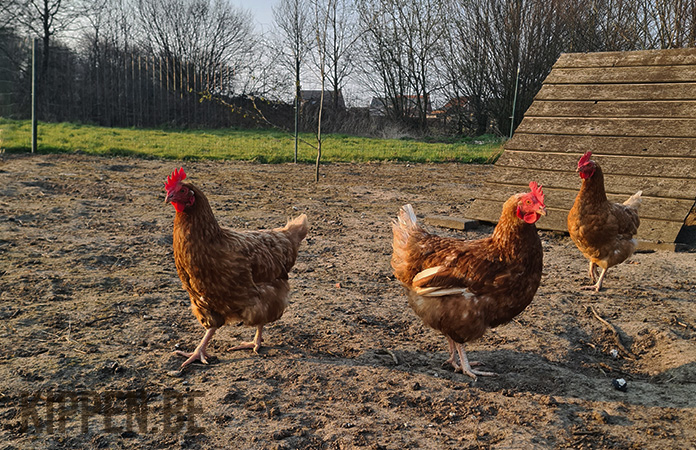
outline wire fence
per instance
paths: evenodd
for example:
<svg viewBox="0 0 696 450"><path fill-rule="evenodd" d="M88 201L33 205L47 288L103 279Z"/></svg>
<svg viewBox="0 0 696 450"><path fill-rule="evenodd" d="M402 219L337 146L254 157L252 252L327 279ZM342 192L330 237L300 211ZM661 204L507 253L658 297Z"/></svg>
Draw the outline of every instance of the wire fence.
<svg viewBox="0 0 696 450"><path fill-rule="evenodd" d="M252 100L234 93L234 71L228 66L204 68L173 58L109 49L89 52L88 56L80 56L66 47L52 47L47 54L40 42L37 49L37 117L43 121L69 121L121 127L155 127L159 126L192 127L204 127L255 126L264 125L258 112L281 123L290 123L292 119L292 106L263 100ZM31 40L26 40L16 44L15 54L19 57L0 56L0 116L19 119L31 118Z"/></svg>
<svg viewBox="0 0 696 450"><path fill-rule="evenodd" d="M278 128L289 131L294 129L294 105L241 94L235 88L237 81L233 68L224 65L202 67L176 58L106 47L79 52L59 44L49 47L47 53L41 42L37 41L36 75L36 116L38 121L84 123L110 127L251 128ZM29 120L32 116L32 40L9 38L0 34L0 117ZM332 107L326 96L321 118L323 131L389 138L407 135L415 128L415 119L407 118L399 122L386 115L374 115L366 108ZM308 97L300 102L299 129L306 132L317 131L319 100ZM429 126L443 134L452 133L450 121L437 119L429 121Z"/></svg>

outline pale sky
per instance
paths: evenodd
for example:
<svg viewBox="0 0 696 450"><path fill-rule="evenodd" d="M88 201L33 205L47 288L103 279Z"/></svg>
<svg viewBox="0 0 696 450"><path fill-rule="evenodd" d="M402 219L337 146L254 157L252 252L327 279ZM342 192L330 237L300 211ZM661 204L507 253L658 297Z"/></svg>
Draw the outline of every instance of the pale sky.
<svg viewBox="0 0 696 450"><path fill-rule="evenodd" d="M272 7L278 3L278 0L233 0L233 3L245 9L250 10L260 31L267 31L271 26L273 22L273 18Z"/></svg>

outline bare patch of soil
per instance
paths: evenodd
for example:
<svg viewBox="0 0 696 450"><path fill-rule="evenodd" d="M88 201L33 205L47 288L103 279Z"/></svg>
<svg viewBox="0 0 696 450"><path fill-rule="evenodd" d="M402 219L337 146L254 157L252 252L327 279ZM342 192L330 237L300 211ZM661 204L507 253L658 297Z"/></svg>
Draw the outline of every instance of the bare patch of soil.
<svg viewBox="0 0 696 450"><path fill-rule="evenodd" d="M319 185L312 182L313 167L229 162L185 162L191 180L206 192L221 224L242 230L281 226L287 218L306 211L312 228L291 277L292 303L282 319L267 328L261 354L226 351L241 340L251 338L254 330L234 326L221 329L212 341L210 366L195 364L179 375L181 359L170 354L176 347L192 351L204 332L191 313L174 266L171 244L173 208L164 204L162 183L177 162L64 155L10 155L0 167L0 448L187 448L292 449L296 448L623 449L696 448L696 259L694 253L640 253L608 273L603 293L578 292L586 280L587 264L566 235L541 232L545 253L544 276L535 300L520 316L467 347L471 355L501 376L474 381L442 364L447 359L445 338L423 325L409 308L402 290L391 274L391 221L402 204L411 203L420 217L433 214L462 217L491 166L393 163L326 165ZM457 235L475 239L491 232L491 226ZM626 392L615 389L611 381L622 378L628 383ZM620 350L614 329L626 351Z"/></svg>

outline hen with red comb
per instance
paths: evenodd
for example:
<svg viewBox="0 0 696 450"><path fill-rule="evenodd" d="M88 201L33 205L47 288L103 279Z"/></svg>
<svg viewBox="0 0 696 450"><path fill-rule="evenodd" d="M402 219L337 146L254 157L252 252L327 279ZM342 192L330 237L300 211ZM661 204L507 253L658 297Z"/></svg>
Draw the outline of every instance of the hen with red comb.
<svg viewBox="0 0 696 450"><path fill-rule="evenodd" d="M287 307L290 288L287 275L295 263L300 244L308 232L307 219L304 214L288 222L284 227L263 231L235 231L221 227L217 222L207 198L199 188L190 183L184 182L186 174L182 168L172 172L165 183L166 201L172 203L176 211L173 232L174 260L183 288L188 292L193 313L206 330L203 339L193 352L188 353L180 351L174 352L187 358L181 369L198 360L206 364L208 356L207 347L216 330L225 324L241 322L256 329L254 341L246 342L230 350L252 349L257 353L261 345L263 326L279 319Z"/></svg>
<svg viewBox="0 0 696 450"><path fill-rule="evenodd" d="M433 235L425 231L418 223L411 205L404 205L393 225L393 253L391 261L395 276L406 289L409 305L425 324L445 334L451 357L446 361L456 369L472 377L496 374L473 369L474 362L469 362L461 344L480 338L487 329L509 322L530 304L539 286L542 272L543 253L535 222L546 213L543 190L535 181L530 186L531 192L515 194L505 202L498 224L490 237L471 241Z"/></svg>
<svg viewBox="0 0 696 450"><path fill-rule="evenodd" d="M588 151L578 160L577 171L583 182L567 218L568 230L571 238L581 252L589 261L589 276L594 284L581 288L598 292L602 287L608 269L624 261L634 253L637 243L635 237L640 223L638 212L641 201L642 191L638 191L621 204L609 201L605 191L603 171L597 162L591 159L592 153ZM601 272L598 276L597 267L601 268Z"/></svg>

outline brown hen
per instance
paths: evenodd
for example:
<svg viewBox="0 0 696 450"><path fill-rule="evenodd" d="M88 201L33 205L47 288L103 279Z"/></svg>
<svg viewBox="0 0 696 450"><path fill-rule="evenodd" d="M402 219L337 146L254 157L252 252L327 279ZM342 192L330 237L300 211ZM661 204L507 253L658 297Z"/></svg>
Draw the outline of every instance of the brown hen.
<svg viewBox="0 0 696 450"><path fill-rule="evenodd" d="M542 272L543 254L535 223L546 212L542 188L534 182L529 184L532 192L513 195L504 203L500 219L492 235L484 239L469 241L429 234L419 226L411 205L405 205L393 225L393 254L391 262L396 278L405 286L410 306L427 325L443 333L448 340L450 356L448 363L470 376L496 374L472 369L463 349L461 344L480 338L488 328L509 322L530 304L539 286Z"/></svg>
<svg viewBox="0 0 696 450"><path fill-rule="evenodd" d="M585 286L581 289L599 291L602 287L604 278L608 269L624 261L633 254L637 245L636 235L640 222L638 212L641 201L642 191L638 191L622 204L610 202L606 196L603 173L601 167L591 159L592 152L587 152L579 159L577 171L582 179L582 185L567 218L567 225L570 236L580 251L589 261L589 275L594 285ZM602 269L601 274L597 277L597 266Z"/></svg>
<svg viewBox="0 0 696 450"><path fill-rule="evenodd" d="M254 341L246 342L230 350L251 348L257 353L261 345L263 326L279 319L287 307L289 290L288 273L295 263L300 243L308 233L307 219L304 214L287 223L284 227L266 231L238 232L220 227L204 193L192 184L183 182L186 175L182 168L169 176L165 185L167 202L171 202L176 211L173 233L173 245L176 268L184 289L189 293L193 313L207 331L193 353L174 352L188 358L181 366L182 369L196 360L207 363L207 345L217 329L228 323L241 321L247 326L257 327Z"/></svg>

